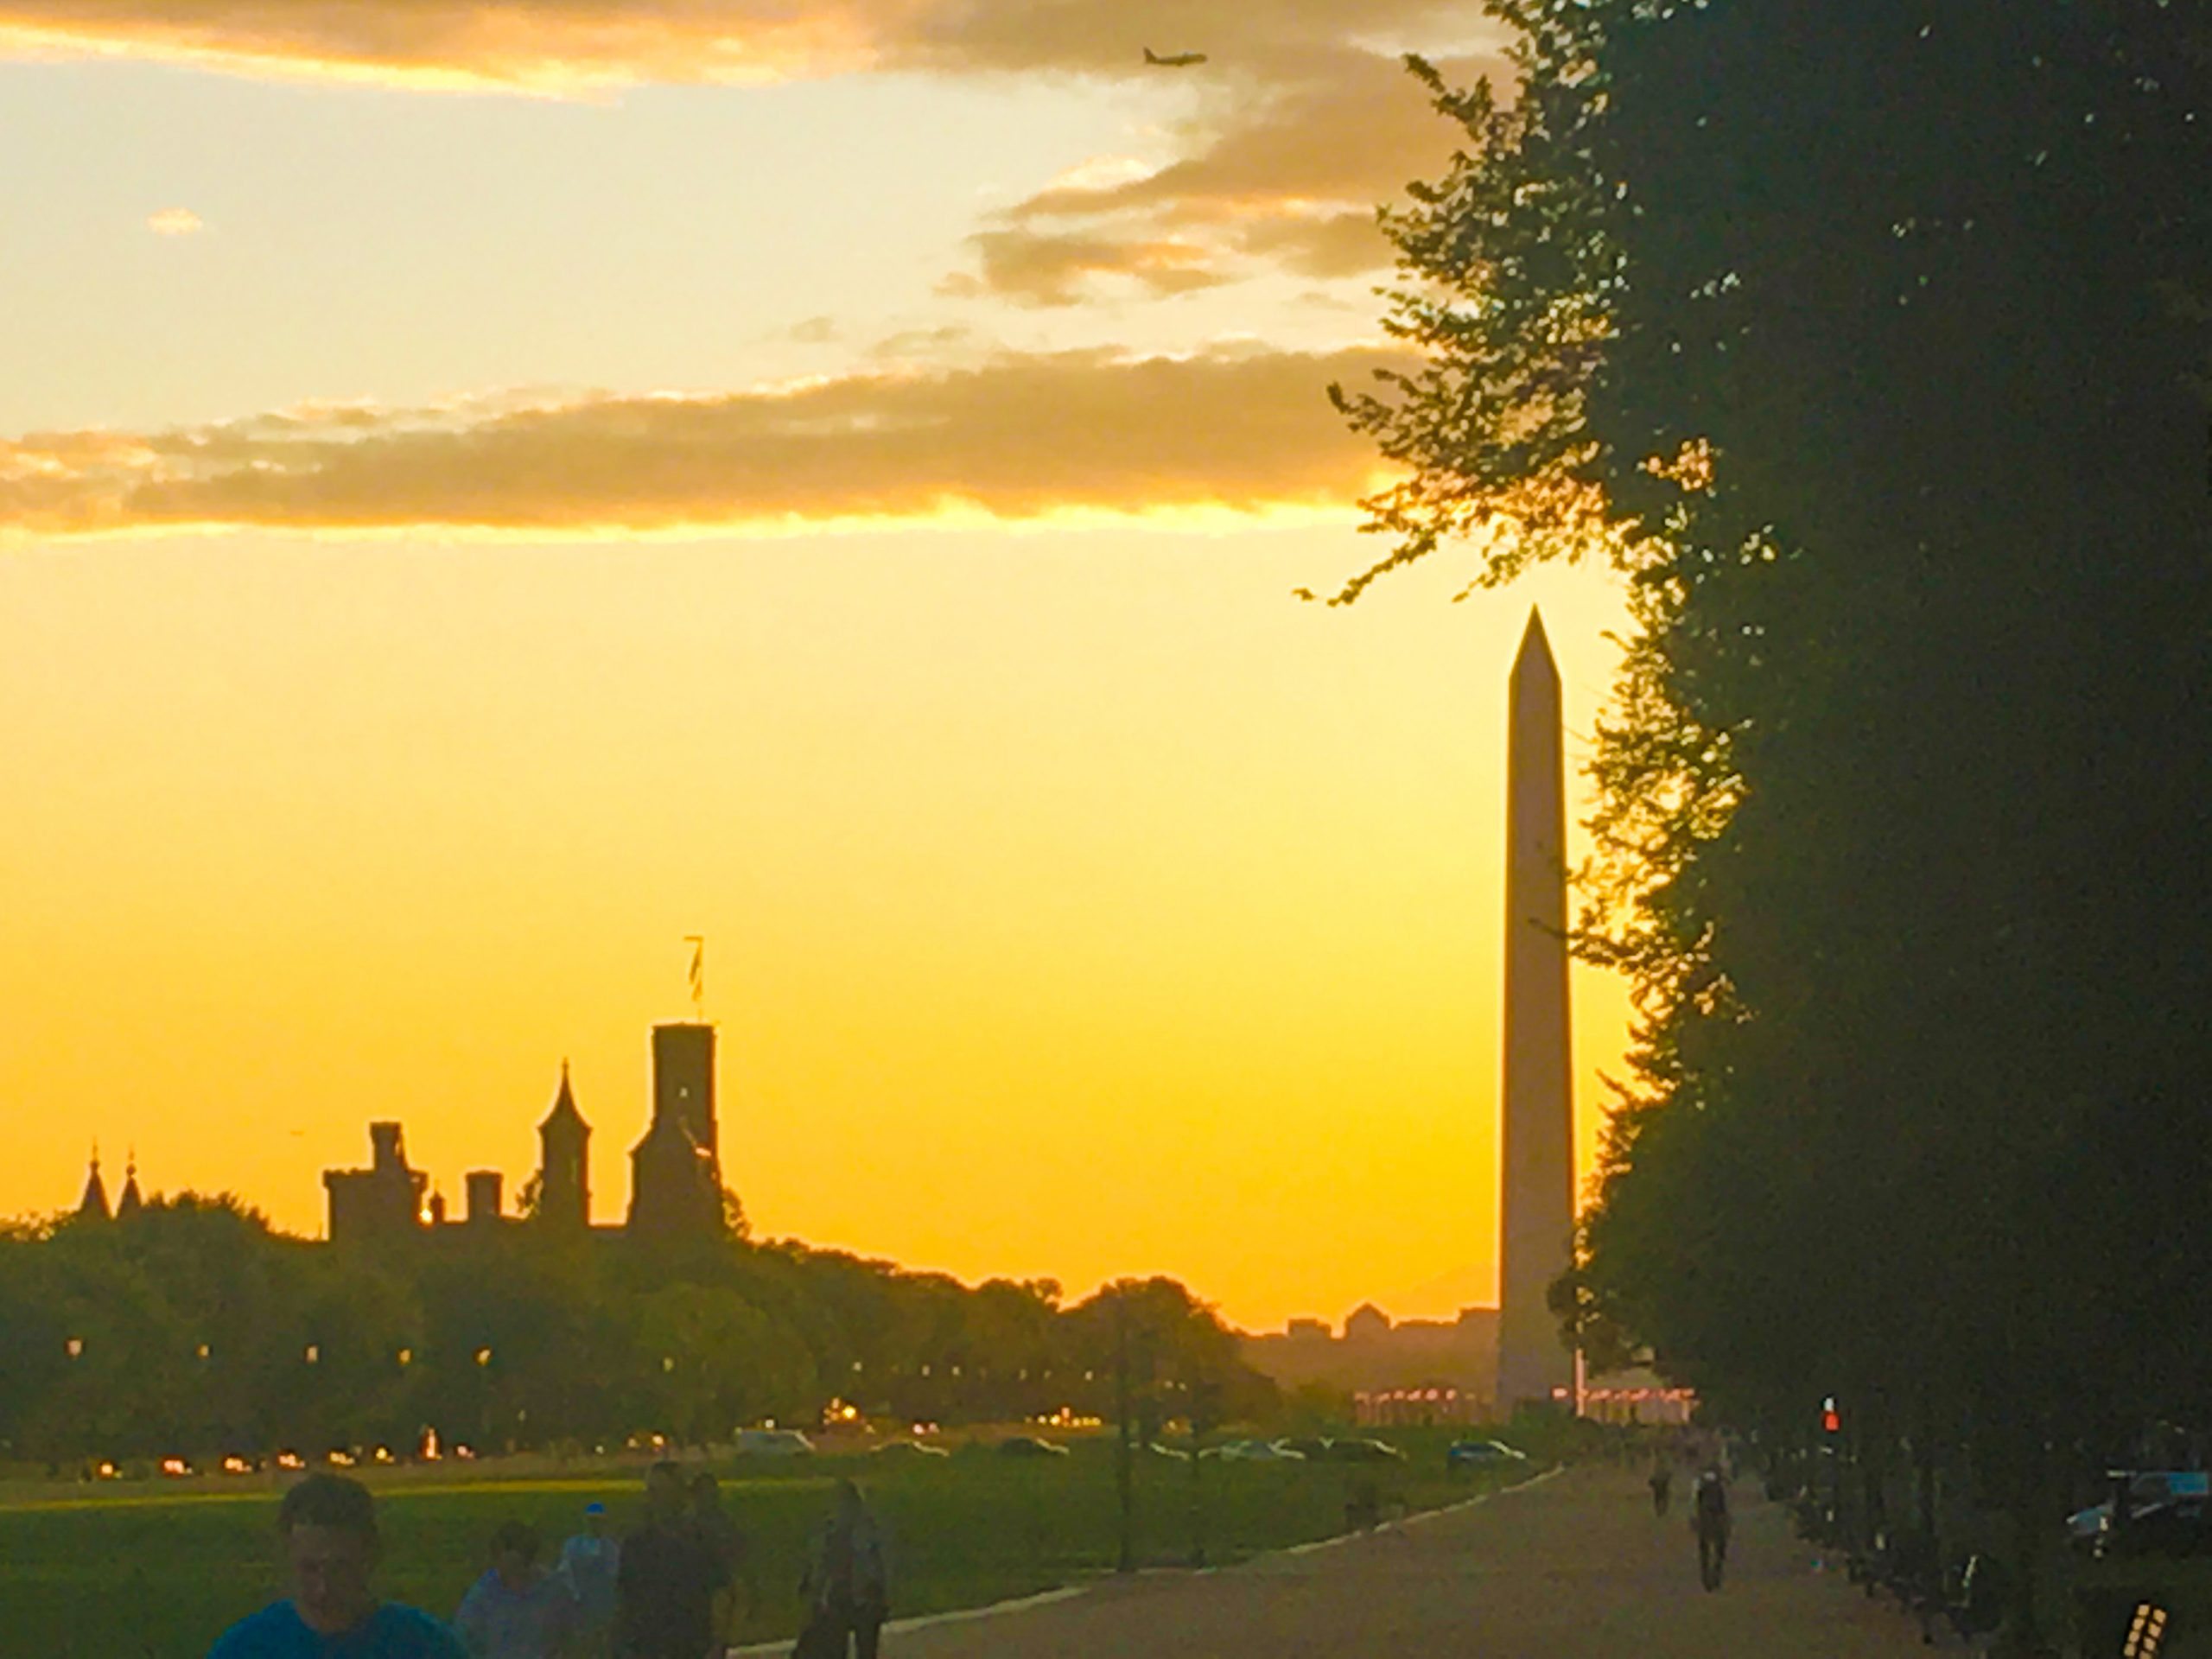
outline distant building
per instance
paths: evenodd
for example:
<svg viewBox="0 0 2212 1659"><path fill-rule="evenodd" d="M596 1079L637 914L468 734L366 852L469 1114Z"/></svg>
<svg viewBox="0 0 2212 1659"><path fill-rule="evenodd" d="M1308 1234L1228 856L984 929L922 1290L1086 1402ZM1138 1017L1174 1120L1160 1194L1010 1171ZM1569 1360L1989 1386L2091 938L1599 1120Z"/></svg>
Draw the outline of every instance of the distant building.
<svg viewBox="0 0 2212 1659"><path fill-rule="evenodd" d="M629 1234L664 1241L718 1236L722 1225L722 1185L717 1152L714 1027L688 1022L656 1026L652 1035L652 1112L647 1129L632 1153L632 1193L624 1227L594 1228L590 1220L588 1152L591 1130L576 1103L566 1061L552 1107L538 1126L540 1156L533 1201L525 1197L527 1217L506 1212L503 1173L482 1169L464 1174L462 1216L449 1221L443 1196L430 1191L428 1174L408 1165L398 1122L371 1124L372 1159L367 1168L326 1170L329 1239L336 1245L376 1250L418 1238L480 1238L526 1224L563 1236ZM96 1160L86 1201L91 1202L99 1177ZM98 1207L106 1213L104 1189Z"/></svg>
<svg viewBox="0 0 2212 1659"><path fill-rule="evenodd" d="M144 1208L144 1199L137 1178L135 1151L126 1161L125 1179L111 1210L101 1169L97 1145L93 1147L89 1160L86 1179L73 1215L76 1219L96 1222L126 1222L139 1215Z"/></svg>
<svg viewBox="0 0 2212 1659"><path fill-rule="evenodd" d="M1435 1421L1460 1420L1488 1409L1495 1376L1498 1315L1496 1308L1464 1308L1455 1320L1409 1320L1395 1323L1382 1311L1368 1303L1344 1319L1343 1337L1333 1338L1328 1324L1318 1319L1292 1319L1281 1333L1243 1336L1240 1344L1244 1362L1287 1389L1316 1383L1354 1395L1404 1395L1410 1413L1426 1410Z"/></svg>
<svg viewBox="0 0 2212 1659"><path fill-rule="evenodd" d="M1392 1324L1389 1316L1372 1304L1363 1305L1348 1315L1344 1323L1344 1341L1350 1344L1369 1344L1387 1339Z"/></svg>

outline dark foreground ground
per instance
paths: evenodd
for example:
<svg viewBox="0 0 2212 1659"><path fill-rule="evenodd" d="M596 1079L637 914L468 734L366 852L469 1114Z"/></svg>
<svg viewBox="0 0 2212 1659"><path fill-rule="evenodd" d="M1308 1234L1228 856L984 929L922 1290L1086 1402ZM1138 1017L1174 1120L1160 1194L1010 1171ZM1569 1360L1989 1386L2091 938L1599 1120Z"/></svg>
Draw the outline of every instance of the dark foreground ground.
<svg viewBox="0 0 2212 1659"><path fill-rule="evenodd" d="M1693 1541L1681 1512L1658 1522L1637 1477L1613 1469L1584 1469L1374 1534L1274 1555L1211 1574L1150 1574L1106 1582L1054 1601L983 1615L893 1626L884 1644L890 1659L1394 1659L1394 1656L1481 1656L1483 1659L1885 1659L1923 1651L1916 1626L1890 1607L1870 1603L1836 1573L1816 1570L1810 1550L1794 1538L1785 1513L1743 1488L1727 1584L1715 1595L1698 1587Z"/></svg>

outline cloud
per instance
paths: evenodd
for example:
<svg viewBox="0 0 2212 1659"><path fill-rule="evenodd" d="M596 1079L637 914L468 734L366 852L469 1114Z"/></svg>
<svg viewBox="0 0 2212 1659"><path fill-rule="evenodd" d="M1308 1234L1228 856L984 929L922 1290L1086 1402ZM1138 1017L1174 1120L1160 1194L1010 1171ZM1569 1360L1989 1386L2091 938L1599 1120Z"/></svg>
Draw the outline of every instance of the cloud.
<svg viewBox="0 0 2212 1659"><path fill-rule="evenodd" d="M1299 274L1325 279L1359 276L1390 264L1394 253L1372 211L1351 210L1315 216L1262 220L1240 228L1237 244L1247 253L1266 257Z"/></svg>
<svg viewBox="0 0 2212 1659"><path fill-rule="evenodd" d="M147 228L158 235L171 237L190 236L205 229L204 221L191 210L179 207L159 210L146 219Z"/></svg>
<svg viewBox="0 0 2212 1659"><path fill-rule="evenodd" d="M1082 234L1045 233L1020 226L976 232L968 241L980 256L981 273L957 273L940 284L940 291L956 296L991 296L1032 307L1065 307L1095 295L1092 279L1103 276L1130 278L1155 298L1193 291L1231 280L1214 268L1205 249L1181 240L1125 240Z"/></svg>
<svg viewBox="0 0 2212 1659"><path fill-rule="evenodd" d="M872 344L863 355L874 363L887 365L909 365L919 362L942 361L962 357L972 358L995 350L993 343L968 326L957 323L899 330Z"/></svg>
<svg viewBox="0 0 2212 1659"><path fill-rule="evenodd" d="M1440 29L1463 29L1479 8L1470 0L1058 0L1049 3L946 0L0 0L0 54L134 55L261 74L306 74L433 88L485 87L563 92L646 82L759 82L881 67L949 73L1037 70L1140 75L1143 47L1204 48L1224 75L1282 51L1366 35L1433 35Z"/></svg>
<svg viewBox="0 0 2212 1659"><path fill-rule="evenodd" d="M795 5L775 0L0 0L0 55L141 57L258 76L321 78L429 90L490 90L570 95L641 83L758 83L868 67L882 51L882 31L872 11L898 12L897 0L875 7L849 0Z"/></svg>
<svg viewBox="0 0 2212 1659"><path fill-rule="evenodd" d="M990 226L969 238L979 268L947 291L988 294L1025 304L1067 304L1100 294L1081 279L1090 274L1160 270L1159 250L1177 248L1175 269L1224 283L1262 265L1325 281L1387 269L1393 251L1374 222L1376 204L1398 198L1409 180L1439 173L1449 153L1450 130L1397 58L1350 47L1301 48L1271 60L1276 80L1247 95L1216 100L1179 135L1183 155L1158 168L1133 168L1124 156L1103 157L1067 172L1046 188L997 214ZM1499 67L1476 58L1443 65L1455 79Z"/></svg>
<svg viewBox="0 0 2212 1659"><path fill-rule="evenodd" d="M1117 212L1169 213L1183 223L1241 218L1283 211L1286 205L1371 204L1398 193L1408 178L1434 171L1449 152L1452 131L1432 110L1425 92L1396 56L1348 48L1300 54L1282 61L1262 97L1225 99L1191 126L1185 156L1161 168L1096 184L1060 181L1012 209L1014 219L1086 218ZM1498 65L1467 59L1443 63L1446 75L1459 79Z"/></svg>
<svg viewBox="0 0 2212 1659"><path fill-rule="evenodd" d="M714 395L586 396L552 401L484 399L406 410L323 404L154 434L77 431L0 441L0 531L54 537L213 527L347 531L467 529L543 535L820 525L855 520L922 521L963 512L1015 521L1066 512L1141 513L1205 507L1250 513L1286 507L1344 507L1377 481L1374 452L1328 407L1323 388L1390 360L1376 350L1297 354L1247 346L1182 358L1135 358L1096 352L999 356L973 368L869 372Z"/></svg>

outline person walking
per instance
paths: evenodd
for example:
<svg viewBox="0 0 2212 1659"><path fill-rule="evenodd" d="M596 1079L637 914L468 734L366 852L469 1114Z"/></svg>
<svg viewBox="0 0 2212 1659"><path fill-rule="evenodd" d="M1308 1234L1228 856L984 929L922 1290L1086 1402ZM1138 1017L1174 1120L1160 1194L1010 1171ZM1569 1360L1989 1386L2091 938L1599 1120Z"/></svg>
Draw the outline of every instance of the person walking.
<svg viewBox="0 0 2212 1659"><path fill-rule="evenodd" d="M855 1659L876 1659L881 1628L888 1610L888 1577L883 1533L853 1480L839 1481L836 1510L818 1530L801 1591L810 1600L810 1618L797 1651L810 1659L845 1659L849 1649Z"/></svg>
<svg viewBox="0 0 2212 1659"><path fill-rule="evenodd" d="M380 1545L372 1499L365 1487L350 1478L321 1473L308 1476L284 1493L276 1522L292 1595L231 1626L209 1649L208 1659L319 1659L340 1653L351 1659L467 1659L461 1642L448 1627L419 1610L381 1600L372 1589Z"/></svg>
<svg viewBox="0 0 2212 1659"><path fill-rule="evenodd" d="M1663 1457L1656 1461L1647 1481L1651 1495L1655 1516L1662 1519L1667 1516L1669 1508L1672 1477L1671 1467Z"/></svg>
<svg viewBox="0 0 2212 1659"><path fill-rule="evenodd" d="M620 1550L620 1541L609 1535L606 1505L595 1501L585 1505L582 1530L563 1543L557 1570L577 1601L581 1630L580 1651L589 1659L599 1659L606 1651L615 1613L617 1578Z"/></svg>
<svg viewBox="0 0 2212 1659"><path fill-rule="evenodd" d="M702 1471L692 1477L689 1488L691 1523L699 1540L722 1568L723 1587L715 1598L714 1628L718 1639L730 1641L740 1617L751 1611L748 1541L741 1527L722 1505L719 1484L712 1472Z"/></svg>
<svg viewBox="0 0 2212 1659"><path fill-rule="evenodd" d="M1699 1477L1693 1491L1693 1524L1698 1544L1700 1583L1707 1592L1719 1589L1725 1567L1731 1521L1726 1484L1717 1464L1707 1467Z"/></svg>
<svg viewBox="0 0 2212 1659"><path fill-rule="evenodd" d="M689 1491L681 1468L671 1460L654 1464L645 1482L646 1516L644 1524L622 1541L618 1566L613 1650L618 1659L703 1659L715 1648L715 1602L728 1578L718 1560L701 1540L689 1512Z"/></svg>
<svg viewBox="0 0 2212 1659"><path fill-rule="evenodd" d="M453 1623L472 1659L559 1659L569 1651L582 1626L580 1605L567 1579L538 1567L539 1539L533 1527L512 1519L501 1524L492 1537L492 1566L466 1592Z"/></svg>

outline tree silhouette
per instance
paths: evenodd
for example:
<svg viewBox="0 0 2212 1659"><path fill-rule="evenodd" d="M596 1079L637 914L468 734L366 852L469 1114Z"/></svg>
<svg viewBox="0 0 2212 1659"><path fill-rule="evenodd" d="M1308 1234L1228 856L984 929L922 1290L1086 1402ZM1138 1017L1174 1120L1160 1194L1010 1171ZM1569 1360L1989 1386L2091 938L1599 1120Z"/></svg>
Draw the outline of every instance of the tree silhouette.
<svg viewBox="0 0 2212 1659"><path fill-rule="evenodd" d="M1455 91L1414 66L1465 140L1450 171L1385 218L1403 265L1387 324L1423 365L1338 404L1408 475L1370 506L1395 552L1344 588L1475 534L1478 582L1505 581L1537 556L1605 556L1624 576L1637 629L1594 747L1596 862L1582 877L1581 951L1629 975L1641 1010L1635 1048L1560 1312L1584 1335L1642 1348L1738 1419L1804 1434L1825 1395L1847 1400L1847 1439L1877 1471L1897 1446L1956 1449L2031 1528L2056 1512L2047 1446L2097 1462L2150 1414L2205 1421L2205 1387L2177 1357L2212 1330L2212 1303L2187 1266L2206 1245L2204 1208L2179 1196L2212 1174L2202 1098L2212 771L2212 517L2207 514L2205 271L2212 269L2212 66L2203 10L2097 0L1871 0L1848 7L1511 0L1491 8L1522 31L1514 95Z"/></svg>

